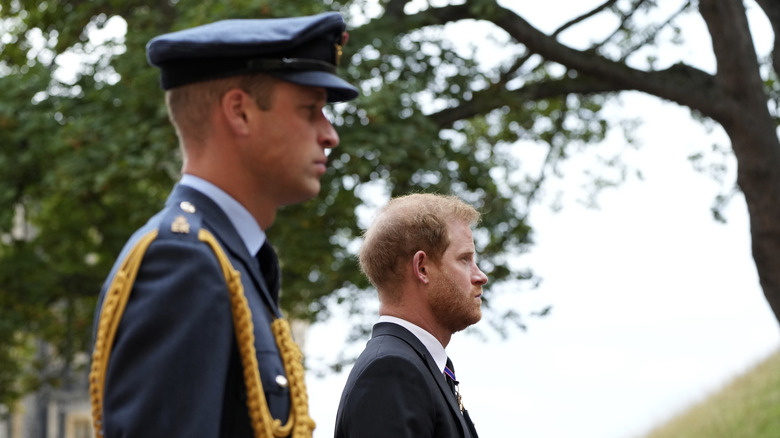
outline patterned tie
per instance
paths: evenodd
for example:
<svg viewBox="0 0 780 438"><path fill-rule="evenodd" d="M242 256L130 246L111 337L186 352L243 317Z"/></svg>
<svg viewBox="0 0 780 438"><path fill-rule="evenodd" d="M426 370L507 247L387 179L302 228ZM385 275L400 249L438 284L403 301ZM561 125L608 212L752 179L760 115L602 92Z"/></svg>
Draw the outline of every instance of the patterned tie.
<svg viewBox="0 0 780 438"><path fill-rule="evenodd" d="M451 360L448 357L444 371L448 385L456 397L461 412L463 412L463 407L461 397L458 388L459 383L456 379L453 369L454 367Z"/></svg>
<svg viewBox="0 0 780 438"><path fill-rule="evenodd" d="M446 377L447 382L457 399L460 410L463 415L471 437L474 438L478 438L478 436L473 423L468 412L464 407L462 401L458 385L460 384L455 377L454 371L454 367L451 360L448 357L447 360L444 372Z"/></svg>
<svg viewBox="0 0 780 438"><path fill-rule="evenodd" d="M272 246L266 238L264 243L256 255L261 271L274 303L278 303L278 298L280 286L280 274L277 256Z"/></svg>

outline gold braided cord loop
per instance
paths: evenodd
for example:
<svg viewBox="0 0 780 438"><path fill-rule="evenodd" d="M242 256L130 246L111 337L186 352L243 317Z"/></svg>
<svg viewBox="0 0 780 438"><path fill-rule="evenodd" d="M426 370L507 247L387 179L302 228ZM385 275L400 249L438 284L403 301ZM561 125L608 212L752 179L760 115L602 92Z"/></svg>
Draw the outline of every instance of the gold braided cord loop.
<svg viewBox="0 0 780 438"><path fill-rule="evenodd" d="M288 323L282 319L277 319L272 322L271 329L276 339L290 386L291 407L287 423L282 426L281 421L271 416L265 396L260 378L254 339L254 329L248 304L240 278L240 273L234 269L218 242L208 230L201 229L198 236L200 240L209 244L216 255L222 268L228 286L234 322L234 327L244 370L244 376L247 393L247 403L250 419L256 438L280 438L290 436L292 431L292 438L311 438L315 424L308 414L308 398L306 392L301 353L291 336Z"/></svg>
<svg viewBox="0 0 780 438"><path fill-rule="evenodd" d="M104 299L100 313L89 379L93 424L96 436L103 437L102 424L104 386L108 362L113 342L144 254L151 243L157 236L158 231L154 230L143 236L128 254L113 279Z"/></svg>
<svg viewBox="0 0 780 438"><path fill-rule="evenodd" d="M259 372L255 346L254 330L250 312L240 279L240 273L233 268L219 244L211 233L201 228L198 238L210 245L218 259L227 283L233 316L235 333L243 367L245 384L247 393L247 405L251 423L257 438L274 438L273 430L280 428L281 422L273 419L268 409Z"/></svg>
<svg viewBox="0 0 780 438"><path fill-rule="evenodd" d="M283 319L275 319L271 325L271 329L274 334L290 384L291 404L291 414L295 419L295 429L291 438L310 438L315 427L315 423L309 415L308 408L308 398L305 383L305 376L302 361L303 357L299 348L292 338L289 323Z"/></svg>
<svg viewBox="0 0 780 438"><path fill-rule="evenodd" d="M218 259L227 283L234 324L234 329L241 357L247 394L247 405L250 419L256 438L278 438L290 436L294 438L311 438L315 424L308 414L308 400L305 384L301 352L292 339L288 323L282 319L276 319L271 326L288 376L291 400L290 415L286 424L282 425L280 420L274 419L270 413L260 377L254 340L254 329L248 304L240 278L240 273L234 269L215 237L202 228L197 237L211 247ZM99 320L89 379L94 431L97 437L102 437L103 401L107 368L112 345L145 252L157 235L156 229L143 236L130 251L115 275L104 298Z"/></svg>

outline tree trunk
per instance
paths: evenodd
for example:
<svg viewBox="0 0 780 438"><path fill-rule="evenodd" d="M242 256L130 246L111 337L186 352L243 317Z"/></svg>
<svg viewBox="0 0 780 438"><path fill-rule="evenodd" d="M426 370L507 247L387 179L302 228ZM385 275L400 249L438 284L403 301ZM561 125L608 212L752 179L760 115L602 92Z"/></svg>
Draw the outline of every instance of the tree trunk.
<svg viewBox="0 0 780 438"><path fill-rule="evenodd" d="M421 11L412 19L400 21L406 0L392 0L387 11L399 26L418 26L422 24L440 24L468 19L491 21L532 52L564 66L573 74L561 79L527 83L522 89L509 91L499 83L475 93L479 97L455 107L445 109L430 116L433 121L445 128L457 120L485 113L511 100L519 102L569 94L595 94L628 90L636 90L686 106L720 123L728 134L738 163L737 183L744 194L749 212L753 255L762 288L776 319L780 322L780 150L775 119L768 109L769 99L760 75L760 67L748 24L744 0L699 0L699 11L709 29L718 70L714 75L681 63L662 70L648 71L637 69L599 54L597 50L577 50L560 43L555 37L541 32L515 12L492 2L489 7L475 8L469 2ZM780 7L776 0L757 0L771 21L776 33L780 27ZM776 38L774 65L780 67L780 44ZM578 21L607 7L612 2L606 2L596 10L573 21Z"/></svg>
<svg viewBox="0 0 780 438"><path fill-rule="evenodd" d="M752 251L761 285L767 300L776 317L780 322L780 149L774 120L768 110L767 103L768 99L759 74L759 66L745 13L745 8L741 0L699 0L699 10L709 29L718 66L716 83L729 103L726 110L711 116L721 124L729 136L738 164L737 182L745 197L750 217Z"/></svg>

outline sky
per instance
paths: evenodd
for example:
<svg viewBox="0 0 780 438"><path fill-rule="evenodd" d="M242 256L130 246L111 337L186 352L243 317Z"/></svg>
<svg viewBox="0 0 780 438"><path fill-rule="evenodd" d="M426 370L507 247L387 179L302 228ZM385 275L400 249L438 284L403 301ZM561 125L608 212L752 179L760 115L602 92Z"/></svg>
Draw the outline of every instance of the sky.
<svg viewBox="0 0 780 438"><path fill-rule="evenodd" d="M591 166L597 156L587 153L566 165L564 179L553 182L553 188L563 192L562 209L557 212L541 204L531 215L535 244L529 253L518 257L520 265L531 267L543 281L536 290L497 296L493 305L527 311L551 305L552 310L547 317L528 320L527 331L514 331L506 340L486 330L481 337L467 332L455 334L446 350L455 363L465 403L481 436L616 438L635 438L716 390L780 347L780 328L762 294L751 255L747 210L741 194L735 197L724 212L728 223L715 222L710 211L715 196L724 188L710 177L694 171L688 155L710 149L713 143L728 147L728 139L718 127L710 132L692 119L687 109L636 93L629 93L607 110L643 120L634 133L643 146L625 153L624 160L642 171L643 179L630 178L618 188L606 190L599 199L599 209L588 208L576 201L583 196L581 171ZM337 406L349 368L342 373L307 377L312 417L317 421L316 438L332 436ZM336 318L310 328L304 348L309 363L324 363L335 358L350 322L336 311ZM548 1L523 12L531 22L549 20L555 10L587 9L588 2ZM669 51L707 69L708 53L694 45ZM609 135L606 148L621 148L624 141L620 135ZM725 186L733 185L735 165L730 157ZM364 316L370 320L376 313L375 303L367 303ZM691 22L685 29L701 30L702 22ZM694 33L689 39L699 44L708 42ZM360 342L349 350L359 352L365 342ZM772 41L757 38L757 45Z"/></svg>
<svg viewBox="0 0 780 438"><path fill-rule="evenodd" d="M502 295L495 305L528 311L552 304L549 316L528 320L528 331L514 331L506 341L486 330L487 339L470 333L456 333L446 350L457 368L464 401L482 436L519 436L530 438L582 437L629 438L637 436L710 393L780 347L780 328L763 296L750 252L748 220L743 197L735 198L726 211L727 224L714 221L709 208L720 186L707 176L695 172L686 157L698 147L704 130L689 119L687 110L639 95L625 99L630 108L655 115L644 122L637 132L645 145L630 158L641 163L645 180L631 180L601 196L599 209L589 209L576 202L566 202L559 213L541 206L532 217L536 243L522 261L544 279L538 289L511 296ZM323 378L310 375L308 381L312 417L319 423L314 437L331 437L338 401L349 370ZM331 322L313 325L304 344L307 358L317 363L333 359L349 326L345 317L336 317ZM367 304L366 315L376 314L375 305Z"/></svg>
<svg viewBox="0 0 780 438"><path fill-rule="evenodd" d="M634 133L643 147L623 153L624 161L643 172L644 179L630 178L618 188L606 190L599 199L599 209L587 208L576 201L584 196L582 171L591 167L599 152L581 154L564 166L564 179L552 182L548 193L562 192L560 212L541 204L531 214L535 243L529 253L517 256L518 266L531 268L543 281L537 289L493 297L493 306L528 312L552 305L549 316L528 320L527 331L514 330L506 340L485 329L481 337L469 332L455 334L446 350L456 366L464 401L482 437L567 438L635 438L711 393L780 347L780 328L763 296L751 256L748 220L744 199L737 195L726 210L727 224L714 222L709 208L722 187L708 176L695 172L687 156L710 149L712 144L730 145L721 129L705 130L684 108L636 93L629 93L607 111L643 121ZM307 376L311 415L317 423L314 438L332 437L339 398L348 373L349 369L322 377L311 371ZM333 319L310 327L303 345L308 364L315 370L337 359L352 321L335 305ZM586 0L549 0L542 2L503 1L547 33L600 1ZM664 47L658 62L672 63L682 59L709 72L715 68L703 23L694 15L682 24L687 44L680 48ZM459 45L477 44L486 63L502 59L501 34L488 37L486 27L473 22L471 30L449 29ZM598 20L592 27L562 33L563 41L580 48L610 25ZM771 30L753 9L756 49L765 54L772 42ZM622 151L625 139L613 132L598 151ZM376 320L377 302L366 302L363 317L367 322ZM347 347L346 354L359 354L367 339ZM727 166L726 185L734 184L733 157ZM518 144L518 160L528 160L525 150ZM677 2L669 0L662 5L674 8ZM490 51L488 41L499 41ZM73 63L64 57L58 63Z"/></svg>

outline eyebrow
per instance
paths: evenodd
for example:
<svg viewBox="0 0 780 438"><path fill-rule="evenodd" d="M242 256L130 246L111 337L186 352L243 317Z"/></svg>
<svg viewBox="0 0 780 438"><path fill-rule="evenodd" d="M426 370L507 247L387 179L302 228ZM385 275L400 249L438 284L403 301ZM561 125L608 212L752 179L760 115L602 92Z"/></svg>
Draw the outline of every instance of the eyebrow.
<svg viewBox="0 0 780 438"><path fill-rule="evenodd" d="M314 87L307 87L306 91L302 94L306 98L311 98L316 100L319 102L323 101L327 102L327 96L328 96L327 92L324 88Z"/></svg>
<svg viewBox="0 0 780 438"><path fill-rule="evenodd" d="M459 256L474 256L476 255L476 251L473 249L467 249L459 252Z"/></svg>

